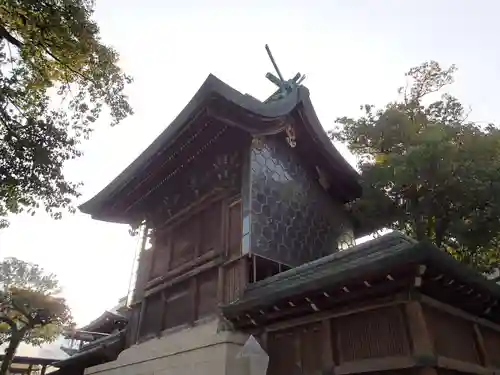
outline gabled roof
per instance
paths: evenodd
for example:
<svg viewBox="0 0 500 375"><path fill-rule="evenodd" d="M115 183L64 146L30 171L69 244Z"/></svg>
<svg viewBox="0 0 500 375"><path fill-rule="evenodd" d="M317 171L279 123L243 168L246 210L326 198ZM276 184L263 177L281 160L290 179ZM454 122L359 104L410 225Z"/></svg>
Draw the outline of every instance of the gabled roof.
<svg viewBox="0 0 500 375"><path fill-rule="evenodd" d="M159 153L171 146L187 127L191 119L202 109L217 101L217 108L222 108L226 118L237 113L239 120L245 117L246 121L233 120L230 125L240 128L253 135L260 135L273 134L283 129L287 125L284 120L290 120L290 116L297 113L304 121L307 132L317 148L310 152L319 152L333 170L341 172L334 179L345 176L345 180L349 182L349 193L353 199L361 195L361 189L358 183L358 174L348 163L333 145L320 123L310 99L309 90L302 86L295 87L288 95L281 99L264 103L257 100L234 89L214 76L210 74L188 104L158 138L133 162L116 178L94 197L79 207L81 211L101 220L117 221L117 218L107 218L101 212L103 205L111 199L130 182L132 178L151 163Z"/></svg>

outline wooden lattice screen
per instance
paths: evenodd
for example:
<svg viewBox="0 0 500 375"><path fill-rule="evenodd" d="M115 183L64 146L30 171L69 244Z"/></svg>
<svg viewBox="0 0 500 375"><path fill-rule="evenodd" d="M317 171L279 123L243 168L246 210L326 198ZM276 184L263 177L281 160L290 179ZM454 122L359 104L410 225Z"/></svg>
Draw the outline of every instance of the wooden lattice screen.
<svg viewBox="0 0 500 375"><path fill-rule="evenodd" d="M338 354L340 363L373 358L408 355L410 351L408 336L405 324L405 319L403 311L400 306L393 306L356 314L341 317L334 321L334 326L338 336Z"/></svg>

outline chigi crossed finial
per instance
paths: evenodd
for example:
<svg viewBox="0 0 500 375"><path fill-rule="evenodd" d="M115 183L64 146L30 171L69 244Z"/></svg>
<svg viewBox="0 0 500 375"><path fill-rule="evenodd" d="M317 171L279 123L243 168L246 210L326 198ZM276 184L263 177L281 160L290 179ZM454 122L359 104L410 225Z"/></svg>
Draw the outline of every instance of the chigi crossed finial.
<svg viewBox="0 0 500 375"><path fill-rule="evenodd" d="M265 47L268 55L278 76L277 78L274 74L268 72L265 77L268 79L277 86L278 86L278 90L265 101L266 102L277 100L283 98L291 92L292 88L298 86L304 80L306 76L298 72L292 79L286 80L284 79L279 69L268 45L266 43Z"/></svg>

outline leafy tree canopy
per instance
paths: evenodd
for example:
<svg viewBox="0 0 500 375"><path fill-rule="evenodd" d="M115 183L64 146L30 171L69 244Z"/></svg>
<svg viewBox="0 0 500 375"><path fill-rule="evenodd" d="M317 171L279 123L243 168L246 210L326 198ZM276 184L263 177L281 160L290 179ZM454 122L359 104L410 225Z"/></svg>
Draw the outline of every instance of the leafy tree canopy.
<svg viewBox="0 0 500 375"><path fill-rule="evenodd" d="M9 343L0 374L8 368L18 346L22 342L38 346L45 343L54 341L64 330L72 326L72 317L69 308L64 299L60 297L60 287L55 275L46 273L39 266L14 258L7 258L0 263L0 344Z"/></svg>
<svg viewBox="0 0 500 375"><path fill-rule="evenodd" d="M407 84L399 90L400 98L382 108L367 105L361 106L362 116L355 118L344 117L337 119L338 129L331 134L333 138L347 143L351 151L359 157L359 163L365 195L351 206L354 213L362 216L373 223L384 224L390 228L400 230L420 240L429 238L438 246L462 261L485 271L498 266L500 258L500 130L494 125L476 123L468 119L468 113L458 99L442 90L453 83L454 66L444 69L436 62L432 61L411 69L406 75ZM380 223L380 217L390 218L386 223Z"/></svg>
<svg viewBox="0 0 500 375"><path fill-rule="evenodd" d="M0 224L6 225L5 215L26 210L33 212L41 206L55 218L59 218L62 211L71 207L71 200L78 195L78 184L66 180L63 171L64 161L81 156L78 144L92 132L92 126L104 109L110 113L112 125L117 124L133 112L124 93L125 86L132 80L118 68L118 54L111 48L101 43L98 25L91 19L94 4L92 0L1 0L0 5Z"/></svg>

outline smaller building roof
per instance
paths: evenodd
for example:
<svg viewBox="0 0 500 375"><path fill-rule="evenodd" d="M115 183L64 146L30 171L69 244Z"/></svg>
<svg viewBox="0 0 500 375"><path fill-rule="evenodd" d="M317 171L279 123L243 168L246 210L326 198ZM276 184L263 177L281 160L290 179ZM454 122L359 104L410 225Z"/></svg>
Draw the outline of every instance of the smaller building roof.
<svg viewBox="0 0 500 375"><path fill-rule="evenodd" d="M116 323L121 322L125 322L128 320L124 316L116 312L106 311L103 314L90 323L80 329L80 330L84 331L104 333L109 333L113 330Z"/></svg>
<svg viewBox="0 0 500 375"><path fill-rule="evenodd" d="M448 254L427 242L418 242L398 232L393 232L373 240L289 270L248 286L241 298L228 305L222 306L222 310L225 316L231 318L250 311L291 299L298 296L330 288L341 287L354 280L377 273L381 273L408 265L430 265L440 272L450 275L451 280L458 280L455 285L466 285L471 288L495 299L500 299L500 286L484 277L481 273L458 261Z"/></svg>
<svg viewBox="0 0 500 375"><path fill-rule="evenodd" d="M90 366L116 359L117 355L123 350L125 341L124 342L125 332L126 331L122 330L96 340L86 345L80 350L73 355L65 359L52 363L52 366L60 368L76 367L83 368L90 367Z"/></svg>

